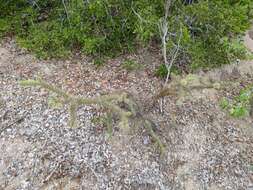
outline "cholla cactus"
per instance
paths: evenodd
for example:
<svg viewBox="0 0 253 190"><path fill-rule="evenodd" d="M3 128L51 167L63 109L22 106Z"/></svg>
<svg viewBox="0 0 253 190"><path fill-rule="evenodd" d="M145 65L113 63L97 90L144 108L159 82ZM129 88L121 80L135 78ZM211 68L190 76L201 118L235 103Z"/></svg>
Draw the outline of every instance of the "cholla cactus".
<svg viewBox="0 0 253 190"><path fill-rule="evenodd" d="M92 98L80 97L70 95L62 90L47 83L41 80L27 80L19 82L23 86L34 86L34 87L38 86L46 89L58 95L63 104L65 104L69 105L69 111L70 119L69 123L70 127L75 127L77 124L77 118L76 114L78 107L82 106L83 105L91 105L95 104L103 107L115 113L119 116L120 120L120 125L124 127L128 127L128 120L134 110L126 111L117 104L122 102L126 104L129 104L129 107L132 107L133 102L132 102L128 99L127 98L127 93L122 92L121 94L116 94L104 95L97 97Z"/></svg>
<svg viewBox="0 0 253 190"><path fill-rule="evenodd" d="M70 115L69 124L70 127L77 127L77 110L79 106L86 105L98 105L105 108L119 117L119 126L125 129L128 129L130 124L130 118L133 122L138 120L138 123L145 127L160 149L161 153L164 151L164 147L158 136L154 133L152 126L152 122L149 120L144 118L139 109L137 104L130 95L126 92L122 92L114 93L107 95L103 95L96 97L89 98L85 97L74 96L67 93L62 90L47 83L39 79L37 80L27 80L19 82L23 86L40 87L44 88L49 91L55 93L59 97L57 100L58 104L60 101L61 103L69 106L69 117Z"/></svg>

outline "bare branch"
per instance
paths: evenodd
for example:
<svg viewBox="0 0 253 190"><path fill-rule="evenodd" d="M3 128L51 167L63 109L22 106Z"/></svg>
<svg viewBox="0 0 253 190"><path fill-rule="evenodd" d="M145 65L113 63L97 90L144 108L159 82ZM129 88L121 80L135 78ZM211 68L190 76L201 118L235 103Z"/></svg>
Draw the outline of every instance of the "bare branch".
<svg viewBox="0 0 253 190"><path fill-rule="evenodd" d="M169 64L166 65L168 73L167 74L166 78L165 85L167 85L168 81L169 78L171 73L171 69L173 65L175 60L176 60L178 53L178 52L180 48L180 45L183 31L182 33L182 26L180 29L180 34L176 48L176 49L175 53L174 53L172 58Z"/></svg>
<svg viewBox="0 0 253 190"><path fill-rule="evenodd" d="M68 12L67 7L65 3L65 0L62 0L62 5L63 3L64 8L67 18L68 21L70 26L71 26L71 24Z"/></svg>

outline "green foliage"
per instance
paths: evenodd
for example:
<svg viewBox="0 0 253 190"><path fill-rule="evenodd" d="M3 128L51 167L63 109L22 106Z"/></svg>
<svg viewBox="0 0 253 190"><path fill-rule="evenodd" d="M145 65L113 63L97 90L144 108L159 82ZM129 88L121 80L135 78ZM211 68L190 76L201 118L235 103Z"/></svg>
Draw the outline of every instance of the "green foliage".
<svg viewBox="0 0 253 190"><path fill-rule="evenodd" d="M22 27L22 23L21 19L23 15L22 14L22 9L25 9L27 5L25 2L26 1L19 0L15 2L13 1L6 1L0 0L0 38L1 38L7 34L7 33ZM16 15L18 14L19 16Z"/></svg>
<svg viewBox="0 0 253 190"><path fill-rule="evenodd" d="M200 66L203 67L213 67L229 63L235 58L244 58L245 54L241 47L240 48L237 42L236 46L234 40L235 35L241 34L246 30L249 25L249 20L248 15L249 7L253 3L249 1L236 1L232 2L215 0L217 1L211 1L196 4L185 9L195 15L194 21L191 27L194 29L190 32L194 33L195 38L193 42L197 45L191 44L192 47L189 55L193 57L192 61L194 62L193 69Z"/></svg>
<svg viewBox="0 0 253 190"><path fill-rule="evenodd" d="M113 116L112 116L113 114L108 112L108 113L102 116L97 116L92 118L92 123L94 123L96 125L101 125L107 128L107 133L109 137L112 137L113 133L113 124L114 124L113 120Z"/></svg>
<svg viewBox="0 0 253 190"><path fill-rule="evenodd" d="M253 53L249 52L248 53L246 59L249 60L253 60Z"/></svg>
<svg viewBox="0 0 253 190"><path fill-rule="evenodd" d="M238 59L245 59L247 54L247 50L243 43L242 39L233 39L229 41L230 40L226 37L224 37L223 40L223 49L224 47L227 51L226 52L228 60L231 61Z"/></svg>
<svg viewBox="0 0 253 190"><path fill-rule="evenodd" d="M239 117L243 117L247 116L248 112L246 107L242 105L238 104L240 105L236 105L236 106L231 108L230 113L231 116L239 118Z"/></svg>
<svg viewBox="0 0 253 190"><path fill-rule="evenodd" d="M123 62L121 66L122 66L122 68L127 70L128 71L132 71L140 69L142 66L142 65L133 60L127 60Z"/></svg>
<svg viewBox="0 0 253 190"><path fill-rule="evenodd" d="M167 68L165 64L162 64L156 69L155 74L157 77L166 78L166 77L168 73L168 72Z"/></svg>
<svg viewBox="0 0 253 190"><path fill-rule="evenodd" d="M249 115L250 110L252 105L251 106L253 95L253 91L252 86L245 89L241 90L239 95L237 96L232 100L226 99L228 98L223 98L220 102L220 107L223 109L228 111L231 116L238 118L244 117Z"/></svg>
<svg viewBox="0 0 253 190"><path fill-rule="evenodd" d="M220 107L223 109L228 109L230 105L229 106L229 102L228 99L224 98L222 98L222 100L220 102Z"/></svg>
<svg viewBox="0 0 253 190"><path fill-rule="evenodd" d="M26 0L8 1L0 0L0 37L9 32L16 34L19 44L36 53L37 56L42 58L55 57L60 58L70 55L73 50L77 49L85 53L98 56L107 55L112 56L127 51L132 50L138 45L146 45L160 44L160 34L158 28L158 24L164 16L164 0L155 0L147 2L146 0L128 0L124 1L120 0L92 0L88 1L80 0L51 1L39 0ZM168 36L167 47L169 54L173 54L175 44L179 41L180 31L182 31L179 54L175 62L181 66L183 62L190 70L194 70L200 67L214 67L229 63L236 59L245 57L245 50L237 36L241 36L249 26L251 17L253 19L253 2L250 0L235 0L231 1L225 0L215 0L211 1L203 0L197 2L186 6L180 1L172 1L172 5L169 11L168 24L170 35Z"/></svg>
<svg viewBox="0 0 253 190"><path fill-rule="evenodd" d="M0 19L0 40L6 33L6 32L10 31L10 25L8 24L8 20L6 19Z"/></svg>
<svg viewBox="0 0 253 190"><path fill-rule="evenodd" d="M93 60L93 64L97 67L103 66L102 65L106 62L101 58L96 58Z"/></svg>
<svg viewBox="0 0 253 190"><path fill-rule="evenodd" d="M36 2L36 4L29 4L24 0L20 0L16 3L12 1L7 3L0 0L0 7L3 11L0 16L0 20L5 19L2 22L6 23L8 19L12 18L12 22L5 26L4 32L0 31L2 36L6 30L11 30L18 35L18 40L20 44L30 50L34 51L38 57L46 58L49 57L66 57L74 48L78 48L86 53L95 55L99 54L110 54L117 51L122 51L129 48L133 45L133 28L131 27L132 23L135 19L129 10L130 3L129 1L113 0L94 0L87 2L80 0L52 1L44 1L42 0L29 2Z"/></svg>
<svg viewBox="0 0 253 190"><path fill-rule="evenodd" d="M49 96L48 101L48 106L53 109L59 109L63 107L63 105L61 101L59 100L60 99L54 96Z"/></svg>
<svg viewBox="0 0 253 190"><path fill-rule="evenodd" d="M162 64L156 69L155 74L156 76L162 78L166 78L168 71L166 66L164 65L166 64ZM173 65L171 69L171 73L178 75L182 73L181 72L178 68L178 67Z"/></svg>

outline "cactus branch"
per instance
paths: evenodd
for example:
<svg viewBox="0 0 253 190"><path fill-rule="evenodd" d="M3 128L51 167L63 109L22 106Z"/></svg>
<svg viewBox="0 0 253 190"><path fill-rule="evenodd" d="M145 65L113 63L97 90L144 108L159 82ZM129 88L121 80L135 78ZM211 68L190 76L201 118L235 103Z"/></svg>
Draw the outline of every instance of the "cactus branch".
<svg viewBox="0 0 253 190"><path fill-rule="evenodd" d="M36 87L36 86L44 88L51 92L55 93L56 94L64 99L64 103L69 105L69 109L70 119L69 123L71 127L77 126L76 125L77 121L76 123L77 118L76 113L79 106L86 105L92 105L96 104L100 106L104 107L110 110L118 115L120 119L120 123L126 126L128 122L126 122L131 115L132 115L130 111L126 111L119 106L118 103L123 102L127 97L127 93L116 94L104 95L96 97L90 98L82 97L78 97L70 95L62 90L47 83L41 80L25 80L27 81L22 81L19 83L23 86L32 86ZM128 104L131 101L127 100Z"/></svg>
<svg viewBox="0 0 253 190"><path fill-rule="evenodd" d="M129 127L129 123L130 118L136 118L140 117L142 125L145 128L156 143L159 146L161 153L164 151L164 147L158 136L153 131L151 122L143 117L139 112L138 105L133 99L127 92L113 93L107 95L103 95L96 97L91 97L93 98L74 96L69 94L64 91L45 82L39 79L40 80L27 80L19 82L23 86L39 87L44 88L49 91L54 93L58 96L63 99L62 103L69 106L69 127L77 127L77 111L79 106L86 105L98 105L108 110L110 114L112 113L118 116L119 120L119 126L125 129Z"/></svg>

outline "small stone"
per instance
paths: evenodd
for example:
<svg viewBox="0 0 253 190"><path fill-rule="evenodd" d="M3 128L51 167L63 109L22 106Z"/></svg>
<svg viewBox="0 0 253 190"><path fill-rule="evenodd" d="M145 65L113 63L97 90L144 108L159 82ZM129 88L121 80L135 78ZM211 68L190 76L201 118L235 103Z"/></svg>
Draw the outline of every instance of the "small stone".
<svg viewBox="0 0 253 190"><path fill-rule="evenodd" d="M144 136L143 139L143 143L144 145L148 145L150 142L150 138L148 136Z"/></svg>

